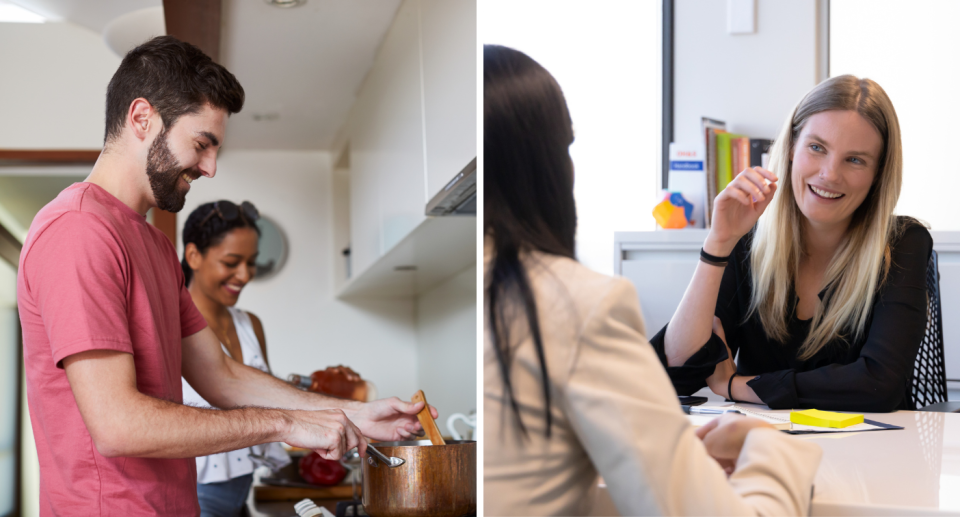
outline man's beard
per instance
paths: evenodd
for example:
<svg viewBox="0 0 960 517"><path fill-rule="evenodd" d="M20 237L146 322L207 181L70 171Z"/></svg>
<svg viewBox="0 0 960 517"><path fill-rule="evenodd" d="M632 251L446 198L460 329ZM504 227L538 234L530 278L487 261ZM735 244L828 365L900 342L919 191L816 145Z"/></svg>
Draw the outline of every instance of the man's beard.
<svg viewBox="0 0 960 517"><path fill-rule="evenodd" d="M146 171L158 208L170 212L179 212L184 206L187 189L182 191L178 188L181 175L185 172L180 166L179 162L173 155L166 141L166 128L156 137L148 153L146 167Z"/></svg>

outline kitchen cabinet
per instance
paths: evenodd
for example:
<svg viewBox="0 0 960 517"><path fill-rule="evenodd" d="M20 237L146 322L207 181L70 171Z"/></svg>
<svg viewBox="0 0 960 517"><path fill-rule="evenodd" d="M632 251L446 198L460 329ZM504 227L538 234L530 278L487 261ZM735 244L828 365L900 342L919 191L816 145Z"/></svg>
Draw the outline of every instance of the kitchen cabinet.
<svg viewBox="0 0 960 517"><path fill-rule="evenodd" d="M367 77L351 113L350 146L351 249L352 269L360 274L424 220L425 190L419 47L419 6L417 1L403 2L385 37L376 60Z"/></svg>
<svg viewBox="0 0 960 517"><path fill-rule="evenodd" d="M400 243L432 243L438 240L431 233L447 233L450 227L465 228L466 222L427 224L426 203L476 157L476 0L405 0L400 6L341 132L337 148L349 154L351 278L346 284L367 285L370 279L353 281L367 272L384 270L384 265L377 266ZM475 248L475 230L459 237L457 243L447 242L447 250L459 245ZM347 285L343 285L340 292L355 292ZM422 267L417 263L396 265ZM420 269L422 276L434 274Z"/></svg>
<svg viewBox="0 0 960 517"><path fill-rule="evenodd" d="M477 107L476 103L477 41L476 2L472 0L421 0L421 23L424 113L426 152L427 200L431 199L461 170L477 155Z"/></svg>

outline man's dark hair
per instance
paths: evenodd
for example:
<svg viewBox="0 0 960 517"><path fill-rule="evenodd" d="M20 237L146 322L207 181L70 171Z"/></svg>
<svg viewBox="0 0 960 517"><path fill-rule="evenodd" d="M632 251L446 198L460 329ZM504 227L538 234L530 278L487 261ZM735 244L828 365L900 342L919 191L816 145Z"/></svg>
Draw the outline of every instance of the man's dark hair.
<svg viewBox="0 0 960 517"><path fill-rule="evenodd" d="M146 42L127 53L111 80L107 89L105 144L121 135L129 107L134 100L141 97L147 100L160 115L165 128L170 128L183 115L199 112L205 103L233 114L241 111L244 101L244 91L235 76L214 61L195 46L170 36L160 36Z"/></svg>

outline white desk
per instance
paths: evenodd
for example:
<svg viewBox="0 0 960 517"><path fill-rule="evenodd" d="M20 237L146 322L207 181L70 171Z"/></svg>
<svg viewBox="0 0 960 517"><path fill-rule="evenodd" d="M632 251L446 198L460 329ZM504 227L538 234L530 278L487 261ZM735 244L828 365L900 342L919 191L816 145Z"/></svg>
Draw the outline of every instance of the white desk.
<svg viewBox="0 0 960 517"><path fill-rule="evenodd" d="M812 515L960 515L960 414L901 411L887 414L865 414L866 418L901 426L905 430L896 430L824 435L802 435L797 438L813 441L822 447L824 454L816 479Z"/></svg>
<svg viewBox="0 0 960 517"><path fill-rule="evenodd" d="M796 435L798 439L809 440L820 445L824 454L816 477L812 516L883 515L960 515L960 413L943 413L899 411L892 413L865 413L865 418L904 427L904 429L855 433ZM707 397L709 405L733 405L705 388L695 394ZM787 420L790 410L770 411L763 405L739 404L746 408L756 407L766 412L783 414Z"/></svg>
<svg viewBox="0 0 960 517"><path fill-rule="evenodd" d="M865 414L865 418L904 427L905 429L851 433L796 435L797 439L813 441L823 449L823 457L815 481L815 488L811 516L891 516L960 515L960 413L942 413L899 411L892 413ZM606 490L602 489L592 515L616 515L616 509ZM695 395L708 397L710 405L724 405L723 399L704 389ZM789 410L772 412L788 414ZM755 406L765 410L767 406ZM754 405L741 404L748 408Z"/></svg>
<svg viewBox="0 0 960 517"><path fill-rule="evenodd" d="M960 413L932 413L900 411L886 414L866 414L867 418L905 427L901 430L815 435L797 435L797 439L810 440L821 446L824 454L815 481L815 490L811 516L931 516L960 515ZM618 515L606 490L602 487L592 515Z"/></svg>

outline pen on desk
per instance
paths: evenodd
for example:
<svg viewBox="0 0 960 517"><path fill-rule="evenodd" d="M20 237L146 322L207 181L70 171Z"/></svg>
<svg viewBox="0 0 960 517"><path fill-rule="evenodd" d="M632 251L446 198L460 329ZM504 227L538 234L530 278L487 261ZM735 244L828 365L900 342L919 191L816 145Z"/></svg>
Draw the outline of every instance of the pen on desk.
<svg viewBox="0 0 960 517"><path fill-rule="evenodd" d="M694 406L680 405L686 414L697 415L720 415L728 413L744 414L737 409L715 408L703 408Z"/></svg>

